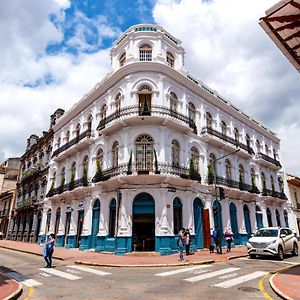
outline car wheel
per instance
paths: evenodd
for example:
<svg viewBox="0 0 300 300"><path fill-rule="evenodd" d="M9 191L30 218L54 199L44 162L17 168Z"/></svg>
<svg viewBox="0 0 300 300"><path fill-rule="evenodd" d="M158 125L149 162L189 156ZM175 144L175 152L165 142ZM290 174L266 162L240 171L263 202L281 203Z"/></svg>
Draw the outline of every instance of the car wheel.
<svg viewBox="0 0 300 300"><path fill-rule="evenodd" d="M256 255L252 254L249 255L251 259L255 259L256 257Z"/></svg>
<svg viewBox="0 0 300 300"><path fill-rule="evenodd" d="M277 256L279 260L283 260L284 258L284 254L283 249L280 245L278 248L278 251Z"/></svg>
<svg viewBox="0 0 300 300"><path fill-rule="evenodd" d="M292 255L297 256L299 255L298 245L295 243L294 244L292 252Z"/></svg>

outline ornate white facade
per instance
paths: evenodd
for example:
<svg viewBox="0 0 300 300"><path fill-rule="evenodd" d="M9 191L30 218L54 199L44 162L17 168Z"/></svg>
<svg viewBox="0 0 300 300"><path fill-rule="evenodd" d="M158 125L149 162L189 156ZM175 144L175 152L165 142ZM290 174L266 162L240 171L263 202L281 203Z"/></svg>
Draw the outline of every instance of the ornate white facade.
<svg viewBox="0 0 300 300"><path fill-rule="evenodd" d="M275 134L254 120L200 81L192 77L184 68L184 50L181 46L181 42L158 25L136 25L128 29L114 45L111 51L112 71L74 106L53 126L54 134L53 150L50 166L50 179L44 209L40 235L50 231L56 233L58 245L83 249L93 248L97 251L110 251L120 254L133 251L154 250L166 254L178 251L174 237L181 226L191 228L194 249L206 247L211 243L211 232L214 226L219 226L220 230L229 225L233 228L236 243L244 243L248 236L260 226L294 225L289 204L284 194L284 183L280 161L280 140ZM222 186L226 199L216 200L217 188Z"/></svg>

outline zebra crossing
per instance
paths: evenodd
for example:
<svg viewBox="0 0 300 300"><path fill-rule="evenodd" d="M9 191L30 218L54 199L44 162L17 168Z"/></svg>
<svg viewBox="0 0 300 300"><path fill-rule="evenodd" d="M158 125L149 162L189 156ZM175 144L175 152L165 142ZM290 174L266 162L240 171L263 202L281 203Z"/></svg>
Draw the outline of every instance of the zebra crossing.
<svg viewBox="0 0 300 300"><path fill-rule="evenodd" d="M255 271L248 274L239 274L239 271L245 272L237 267L227 267L217 270L212 270L211 265L199 265L201 266L196 266L179 269L166 272L160 273L155 274L155 276L159 276L164 277L173 276L185 273L192 273L194 276L184 276L183 281L193 283L197 283L197 282L211 279L218 280L224 280L212 285L212 286L220 288L230 288L240 284L251 280L256 279L265 275L269 272L261 271Z"/></svg>
<svg viewBox="0 0 300 300"><path fill-rule="evenodd" d="M95 275L102 276L110 275L111 273L83 266L75 265L70 265L66 268L70 268L65 271L67 272L51 268L39 268L40 272L38 274L39 277L46 277L44 278L55 276L69 280L74 281L72 280L77 280L82 279L82 276L75 275L72 273L81 274L81 272L83 272L90 273ZM28 287L36 287L42 285L43 283L36 280L35 279L27 278L21 274L16 272L9 272L4 274L7 276L15 280Z"/></svg>

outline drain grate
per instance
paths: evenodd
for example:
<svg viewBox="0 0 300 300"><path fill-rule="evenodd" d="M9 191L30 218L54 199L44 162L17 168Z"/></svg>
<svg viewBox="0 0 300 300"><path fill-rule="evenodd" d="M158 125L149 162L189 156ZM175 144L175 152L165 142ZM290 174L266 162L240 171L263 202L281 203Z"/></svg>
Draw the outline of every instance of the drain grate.
<svg viewBox="0 0 300 300"><path fill-rule="evenodd" d="M239 288L238 289L245 292L257 292L260 290L258 288L250 287L241 287Z"/></svg>

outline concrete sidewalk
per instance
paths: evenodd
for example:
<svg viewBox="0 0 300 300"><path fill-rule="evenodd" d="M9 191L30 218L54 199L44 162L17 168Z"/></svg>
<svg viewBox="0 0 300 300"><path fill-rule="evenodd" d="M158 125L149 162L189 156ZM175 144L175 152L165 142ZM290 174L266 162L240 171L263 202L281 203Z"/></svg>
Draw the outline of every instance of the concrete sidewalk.
<svg viewBox="0 0 300 300"><path fill-rule="evenodd" d="M227 253L225 247L223 250L223 254L211 253L207 250L202 250L192 255L185 257L186 261L182 263L178 261L178 254L176 254L165 256L154 255L154 253L133 253L123 256L116 256L112 254L95 253L94 251L80 251L77 249L55 248L54 257L56 259L73 262L78 264L82 264L94 266L121 267L165 267L193 265L218 262L224 261L240 257L248 256L246 247L242 246L239 246L232 249L231 253ZM300 299L299 287L300 281L300 265L297 265L290 268L281 270L272 276L270 280L271 287L282 297L286 299ZM42 256L43 249L39 245L30 243L20 242L5 240L0 240L0 248L4 248L36 255ZM0 300L4 289L8 288L8 285L0 284Z"/></svg>

